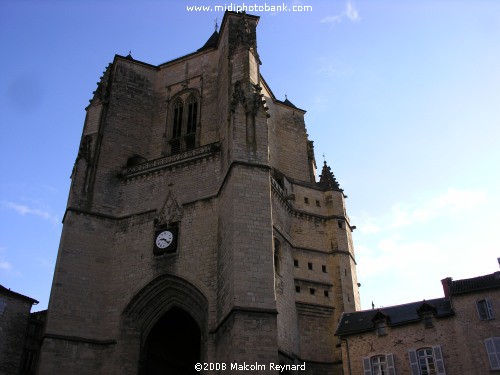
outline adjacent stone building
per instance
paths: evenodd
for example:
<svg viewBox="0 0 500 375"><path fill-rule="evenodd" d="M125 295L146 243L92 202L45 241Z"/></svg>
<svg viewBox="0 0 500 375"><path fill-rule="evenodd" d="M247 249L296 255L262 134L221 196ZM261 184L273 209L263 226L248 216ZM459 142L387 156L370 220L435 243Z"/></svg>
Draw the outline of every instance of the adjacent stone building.
<svg viewBox="0 0 500 375"><path fill-rule="evenodd" d="M202 48L190 54L157 66L117 55L106 70L88 107L75 165L54 276L39 367L39 374L195 374L194 363L265 365L257 373L276 373L268 364L304 364L303 374L339 374L342 370L340 345L333 333L342 312L358 310L359 302L355 257L351 236L353 228L345 209L345 196L325 161L318 183L313 145L307 136L303 111L288 100L278 100L259 72L261 62L257 47L256 29L259 17L227 11L220 27ZM201 373L242 373L207 367Z"/></svg>
<svg viewBox="0 0 500 375"><path fill-rule="evenodd" d="M395 306L343 314L336 333L342 341L342 348L344 363L344 374L354 374L374 375L378 374L399 375L451 374L478 375L500 372L500 321L494 317L500 313L500 271L489 275L455 281L450 278L442 280L445 297L441 298Z"/></svg>
<svg viewBox="0 0 500 375"><path fill-rule="evenodd" d="M33 305L39 303L34 299L15 292L0 285L0 374L5 375L16 375L23 371L24 373L24 366L22 366L23 353L25 346L27 329L30 317L30 312Z"/></svg>

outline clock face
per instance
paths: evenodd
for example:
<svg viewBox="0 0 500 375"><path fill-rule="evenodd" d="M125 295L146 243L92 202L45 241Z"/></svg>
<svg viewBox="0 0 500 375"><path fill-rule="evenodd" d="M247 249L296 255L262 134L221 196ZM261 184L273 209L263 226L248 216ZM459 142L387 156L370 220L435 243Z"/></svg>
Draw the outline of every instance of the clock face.
<svg viewBox="0 0 500 375"><path fill-rule="evenodd" d="M168 230L164 230L158 234L155 241L158 248L163 249L167 248L172 242L174 237L172 232Z"/></svg>

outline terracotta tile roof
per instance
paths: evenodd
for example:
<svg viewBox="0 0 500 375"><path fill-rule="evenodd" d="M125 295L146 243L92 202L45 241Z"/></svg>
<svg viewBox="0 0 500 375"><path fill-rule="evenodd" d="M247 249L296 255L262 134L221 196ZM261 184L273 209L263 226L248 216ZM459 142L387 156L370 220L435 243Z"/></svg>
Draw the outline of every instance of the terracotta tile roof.
<svg viewBox="0 0 500 375"><path fill-rule="evenodd" d="M483 290L485 289L498 288L500 287L500 271L491 274L468 279L458 280L451 280L451 286L450 291L452 296L454 295L468 293Z"/></svg>

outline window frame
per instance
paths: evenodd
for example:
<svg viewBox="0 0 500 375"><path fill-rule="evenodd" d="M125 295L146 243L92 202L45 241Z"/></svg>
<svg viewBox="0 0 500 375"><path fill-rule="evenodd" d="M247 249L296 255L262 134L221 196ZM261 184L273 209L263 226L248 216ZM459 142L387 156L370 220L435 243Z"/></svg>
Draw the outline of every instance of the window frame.
<svg viewBox="0 0 500 375"><path fill-rule="evenodd" d="M392 353L388 353L384 354L380 354L368 357L363 357L363 375L396 375L394 357ZM374 366L379 365L383 363L382 369L374 370ZM384 361L379 361L379 363L374 363L374 359L382 359L383 357Z"/></svg>
<svg viewBox="0 0 500 375"><path fill-rule="evenodd" d="M494 315L493 306L491 300L488 298L484 298L476 301L476 307L478 314L479 319L482 320L490 320L494 319Z"/></svg>
<svg viewBox="0 0 500 375"><path fill-rule="evenodd" d="M431 374L428 372L422 372L422 368L420 359L430 358L427 356L423 357L419 356L419 352L423 350L430 350L432 354L432 358L435 371L435 375L446 375L446 373L441 347L439 344L434 346L429 346L423 347L416 349L412 349L408 351L408 355L410 364L411 375L420 375ZM428 362L426 359L426 365Z"/></svg>
<svg viewBox="0 0 500 375"><path fill-rule="evenodd" d="M484 340L485 344L486 354L487 354L491 370L500 370L500 337L492 337Z"/></svg>
<svg viewBox="0 0 500 375"><path fill-rule="evenodd" d="M177 93L170 101L167 119L166 130L165 134L167 138L167 147L166 152L170 155L178 154L196 148L199 144L199 131L201 114L201 110L200 106L201 102L199 92L194 89L189 89Z"/></svg>

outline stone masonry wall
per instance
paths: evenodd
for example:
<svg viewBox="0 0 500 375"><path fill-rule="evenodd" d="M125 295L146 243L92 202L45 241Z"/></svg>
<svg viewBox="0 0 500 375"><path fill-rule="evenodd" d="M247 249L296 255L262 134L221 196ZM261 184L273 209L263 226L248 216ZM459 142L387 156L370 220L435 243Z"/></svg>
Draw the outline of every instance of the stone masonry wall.
<svg viewBox="0 0 500 375"><path fill-rule="evenodd" d="M408 350L441 345L445 369L447 374L473 374L479 372L467 372L463 366L462 358L465 348L457 348L455 340L458 332L453 317L437 319L433 318L434 327L426 328L423 321L399 326L387 327L387 334L379 337L375 331L347 337L349 348L350 365L352 374L363 374L363 358L392 353L394 358L396 374L401 375L411 375L409 361ZM347 348L344 340L342 346L344 366L344 371L348 371L348 365Z"/></svg>
<svg viewBox="0 0 500 375"><path fill-rule="evenodd" d="M20 369L22 352L25 340L25 335L32 303L0 292L0 300L2 304L2 310L0 310L0 373L7 375L17 375Z"/></svg>

